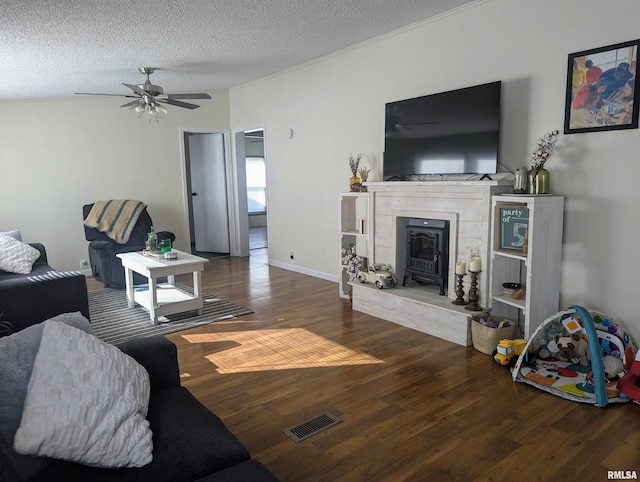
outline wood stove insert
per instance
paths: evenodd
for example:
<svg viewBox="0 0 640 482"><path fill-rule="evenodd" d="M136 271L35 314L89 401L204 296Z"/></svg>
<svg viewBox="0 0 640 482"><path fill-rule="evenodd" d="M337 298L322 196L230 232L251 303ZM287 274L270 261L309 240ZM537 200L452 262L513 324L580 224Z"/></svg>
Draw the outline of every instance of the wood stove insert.
<svg viewBox="0 0 640 482"><path fill-rule="evenodd" d="M440 295L444 296L446 292L449 258L449 220L411 218L406 228L407 255L403 283L404 287L408 277L420 284L438 284Z"/></svg>

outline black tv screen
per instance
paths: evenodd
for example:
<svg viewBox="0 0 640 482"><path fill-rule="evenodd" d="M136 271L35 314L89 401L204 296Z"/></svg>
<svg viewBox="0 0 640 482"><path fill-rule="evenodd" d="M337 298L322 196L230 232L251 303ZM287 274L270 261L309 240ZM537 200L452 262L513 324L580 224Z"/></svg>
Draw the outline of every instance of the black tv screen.
<svg viewBox="0 0 640 482"><path fill-rule="evenodd" d="M387 103L385 113L385 149L383 161L383 180L412 180L425 175L464 174L492 174L497 172L498 155L501 81L430 95Z"/></svg>

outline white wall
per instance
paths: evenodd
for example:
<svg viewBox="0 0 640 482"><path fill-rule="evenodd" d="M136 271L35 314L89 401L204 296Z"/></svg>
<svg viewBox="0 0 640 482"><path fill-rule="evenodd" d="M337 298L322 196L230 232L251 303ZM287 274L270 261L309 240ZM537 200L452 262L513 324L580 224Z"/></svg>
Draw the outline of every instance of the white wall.
<svg viewBox="0 0 640 482"><path fill-rule="evenodd" d="M603 21L612 15L612 5L594 0L493 0L485 1L271 77L230 90L231 127L265 124L269 191L271 263L337 280L338 250L337 192L347 190L350 173L347 161L348 153L365 152L365 165L374 168L370 180L381 178L385 102L469 86L502 79L503 93L501 160L513 168L526 166L536 140L546 132L563 128L567 54L638 38L637 21L640 11L638 0L616 0L614 22ZM562 135L548 164L552 177L552 191L566 196L561 307L576 303L606 311L628 325L636 340L640 342L640 323L633 295L635 274L640 268L635 248L640 235L636 212L640 199L640 164L637 160L640 130ZM294 137L289 141L285 131L294 129ZM289 259L290 250L296 253L295 265Z"/></svg>
<svg viewBox="0 0 640 482"><path fill-rule="evenodd" d="M173 231L177 235L176 248L188 250L187 221L184 215L184 200L179 132L179 127L229 129L229 92L210 92L214 100L202 102L196 111L169 107L169 114L156 125L149 125L145 118L139 119L119 107L124 101L118 98L80 97L47 101L0 103L0 230L20 229L25 241L36 241L45 243L51 266L62 270L79 269L79 259L89 259L82 223L82 205L96 200L127 198L141 200L147 204L156 229Z"/></svg>
<svg viewBox="0 0 640 482"><path fill-rule="evenodd" d="M503 80L502 160L513 167L524 166L538 136L563 125L567 54L637 38L640 4L635 0L616 0L614 11L609 3L592 0L489 0L271 77L226 92L212 92L214 99L195 111L174 109L154 127L120 109L121 99L80 97L48 101L0 103L0 230L20 228L26 240L46 243L52 265L59 269L78 269L78 259L88 257L81 216L81 205L99 199L126 197L146 201L157 228L173 230L178 238L176 248L187 250L179 146L179 127L221 129L265 125L270 221L270 257L273 263L337 281L338 213L337 193L348 189L348 153L365 152L365 165L373 168L371 180L381 179L385 102L498 80ZM633 222L640 199L640 164L637 160L640 130L562 135L549 165L554 193L566 195L566 207L562 275L562 306L577 303L607 311L629 325L636 340L640 342L640 327L634 302L635 274L640 269L636 248L640 229ZM294 138L287 139L287 128L294 128ZM289 259L289 251L295 251L295 265Z"/></svg>

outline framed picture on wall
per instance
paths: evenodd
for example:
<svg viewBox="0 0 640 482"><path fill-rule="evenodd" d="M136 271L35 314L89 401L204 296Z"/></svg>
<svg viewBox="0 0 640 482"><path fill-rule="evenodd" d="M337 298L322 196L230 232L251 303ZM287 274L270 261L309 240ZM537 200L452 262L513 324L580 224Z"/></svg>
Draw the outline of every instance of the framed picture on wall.
<svg viewBox="0 0 640 482"><path fill-rule="evenodd" d="M636 65L640 39L585 51L569 54L568 59L564 134L638 128L639 97L638 92L639 83L636 74Z"/></svg>

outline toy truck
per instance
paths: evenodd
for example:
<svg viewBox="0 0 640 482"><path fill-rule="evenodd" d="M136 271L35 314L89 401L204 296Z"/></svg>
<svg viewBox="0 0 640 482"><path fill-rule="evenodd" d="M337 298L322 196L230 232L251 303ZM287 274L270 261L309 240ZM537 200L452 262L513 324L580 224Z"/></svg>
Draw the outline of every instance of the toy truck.
<svg viewBox="0 0 640 482"><path fill-rule="evenodd" d="M522 339L504 339L500 340L494 352L494 361L500 365L505 366L515 364L517 358L525 348L528 340ZM532 351L530 347L528 351Z"/></svg>
<svg viewBox="0 0 640 482"><path fill-rule="evenodd" d="M385 287L394 287L396 284L396 279L390 271L390 267L384 264L375 264L369 266L367 271L359 270L357 278L361 284L366 282L375 284L377 288L381 289Z"/></svg>

